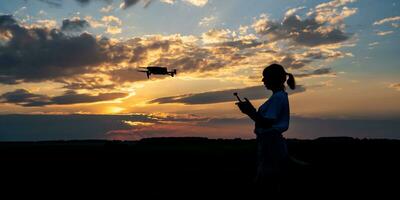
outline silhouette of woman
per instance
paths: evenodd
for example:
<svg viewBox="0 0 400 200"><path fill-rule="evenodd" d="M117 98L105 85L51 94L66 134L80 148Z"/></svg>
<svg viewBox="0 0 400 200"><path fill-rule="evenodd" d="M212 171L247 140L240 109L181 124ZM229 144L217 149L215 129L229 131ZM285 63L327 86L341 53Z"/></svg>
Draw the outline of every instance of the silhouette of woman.
<svg viewBox="0 0 400 200"><path fill-rule="evenodd" d="M241 111L252 119L255 123L254 133L256 134L258 152L258 160L257 175L255 181L257 185L268 190L275 191L279 191L281 182L283 177L286 165L289 159L285 138L281 135L289 128L290 111L289 106L288 94L286 93L284 84L286 81L291 90L295 89L295 80L293 75L286 72L282 66L278 64L273 64L263 69L263 77L262 81L268 90L272 90L273 94L265 103L261 105L257 111L247 98L243 101L236 103Z"/></svg>

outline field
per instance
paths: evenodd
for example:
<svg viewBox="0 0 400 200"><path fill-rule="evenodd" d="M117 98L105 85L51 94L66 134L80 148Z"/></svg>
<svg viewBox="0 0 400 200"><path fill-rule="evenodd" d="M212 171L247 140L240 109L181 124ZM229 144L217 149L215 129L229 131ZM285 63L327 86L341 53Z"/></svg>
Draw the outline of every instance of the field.
<svg viewBox="0 0 400 200"><path fill-rule="evenodd" d="M253 194L254 187L253 182L256 166L256 145L255 140L214 140L203 138L153 138L134 142L124 141L60 141L38 142L0 142L0 161L3 174L2 181L8 183L7 188L26 188L30 187L49 188L59 191L67 191L84 190L90 187L118 192L148 192L152 195L179 194L187 193L194 194L210 194L216 192L234 194ZM321 138L313 140L287 140L291 156L309 164L304 166L293 163L282 187L282 193L293 194L314 194L318 193L333 194L343 194L347 193L360 194L379 193L384 194L395 193L398 186L400 164L399 160L400 146L399 140L368 139L344 138Z"/></svg>

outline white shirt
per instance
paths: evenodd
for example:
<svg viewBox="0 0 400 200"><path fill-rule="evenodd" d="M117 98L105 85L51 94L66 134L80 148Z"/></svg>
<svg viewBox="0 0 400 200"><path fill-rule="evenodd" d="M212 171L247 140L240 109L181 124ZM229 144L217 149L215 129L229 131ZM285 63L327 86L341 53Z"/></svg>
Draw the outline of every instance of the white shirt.
<svg viewBox="0 0 400 200"><path fill-rule="evenodd" d="M288 95L284 90L282 90L273 94L265 103L260 106L257 112L261 114L263 117L274 120L274 122L272 125L272 129L281 133L285 132L289 127L290 113ZM256 135L260 134L264 134L271 131L271 128L256 128L254 131Z"/></svg>

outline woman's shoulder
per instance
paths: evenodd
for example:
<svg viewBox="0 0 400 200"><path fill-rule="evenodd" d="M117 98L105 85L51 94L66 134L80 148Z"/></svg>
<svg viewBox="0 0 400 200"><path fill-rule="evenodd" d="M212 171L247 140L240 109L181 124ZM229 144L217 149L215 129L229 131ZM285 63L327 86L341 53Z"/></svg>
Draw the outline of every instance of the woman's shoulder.
<svg viewBox="0 0 400 200"><path fill-rule="evenodd" d="M282 90L280 91L279 91L275 93L270 97L272 98L287 98L288 96L287 92L283 90Z"/></svg>

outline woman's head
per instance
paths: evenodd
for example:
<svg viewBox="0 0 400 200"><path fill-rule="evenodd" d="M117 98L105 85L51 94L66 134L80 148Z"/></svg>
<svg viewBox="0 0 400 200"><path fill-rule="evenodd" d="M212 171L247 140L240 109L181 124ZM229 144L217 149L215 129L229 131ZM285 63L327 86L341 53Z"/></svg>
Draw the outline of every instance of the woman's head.
<svg viewBox="0 0 400 200"><path fill-rule="evenodd" d="M289 86L292 90L295 89L295 80L293 75L289 73L286 73L286 72L282 66L278 64L271 64L263 70L263 78L262 80L267 89L274 90L285 89L284 82L285 84L285 80ZM287 76L289 76L288 80Z"/></svg>

